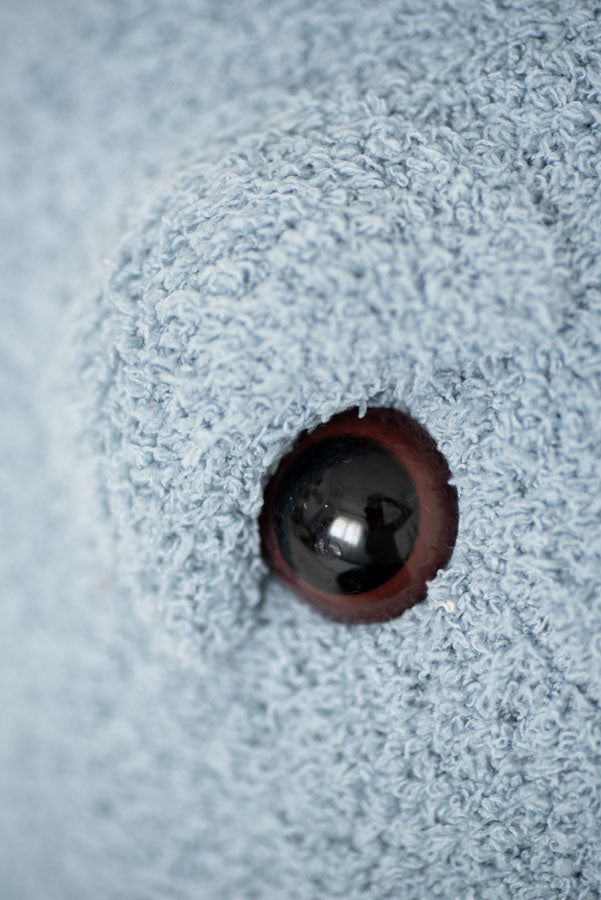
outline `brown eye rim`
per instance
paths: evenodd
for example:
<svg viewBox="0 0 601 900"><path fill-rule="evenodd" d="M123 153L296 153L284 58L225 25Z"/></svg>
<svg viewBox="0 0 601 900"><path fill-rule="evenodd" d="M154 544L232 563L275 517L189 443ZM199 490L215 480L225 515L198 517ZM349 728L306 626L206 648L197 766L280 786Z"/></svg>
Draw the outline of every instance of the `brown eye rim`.
<svg viewBox="0 0 601 900"><path fill-rule="evenodd" d="M412 416L393 408L370 407L360 419L357 406L336 415L310 432L302 432L289 452L284 456L265 489L263 506L259 518L262 554L268 565L297 595L331 619L347 623L369 623L385 621L396 617L426 597L428 582L450 562L458 530L458 500L456 488L448 483L451 474L447 463L430 434ZM306 582L284 559L273 526L273 509L280 483L290 461L299 453L330 437L362 437L379 444L398 458L412 478L419 500L420 515L417 535L411 552L405 563L394 576L374 589L361 593L341 595L328 593Z"/></svg>

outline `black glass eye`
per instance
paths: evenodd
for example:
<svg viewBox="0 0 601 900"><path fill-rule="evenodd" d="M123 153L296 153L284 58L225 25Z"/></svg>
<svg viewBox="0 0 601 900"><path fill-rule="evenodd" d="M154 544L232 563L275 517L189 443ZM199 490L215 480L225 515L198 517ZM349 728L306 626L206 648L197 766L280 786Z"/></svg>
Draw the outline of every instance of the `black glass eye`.
<svg viewBox="0 0 601 900"><path fill-rule="evenodd" d="M449 560L456 537L458 516L456 490L448 484L449 469L431 437L418 423L398 410L373 408L360 418L356 409L339 414L310 433L304 433L284 459L266 488L260 523L264 555L273 569L302 597L328 616L347 622L379 621L394 617L426 596L426 584Z"/></svg>

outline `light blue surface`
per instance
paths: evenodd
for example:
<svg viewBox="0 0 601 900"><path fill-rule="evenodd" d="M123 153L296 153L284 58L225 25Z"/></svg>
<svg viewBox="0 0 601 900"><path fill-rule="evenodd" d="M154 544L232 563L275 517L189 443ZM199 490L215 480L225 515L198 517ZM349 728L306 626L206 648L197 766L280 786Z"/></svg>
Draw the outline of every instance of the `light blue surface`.
<svg viewBox="0 0 601 900"><path fill-rule="evenodd" d="M0 335L0 569L2 608L0 636L0 886L3 899L244 900L351 898L595 898L601 895L601 504L601 55L601 21L596 4L245 2L228 6L172 0L46 4L5 0L0 11L3 205L0 227L3 314ZM346 627L323 620L268 577L259 556L256 522L264 481L299 432L352 405L398 405L426 426L447 458L460 498L460 535L449 567L431 584L427 601L385 625Z"/></svg>

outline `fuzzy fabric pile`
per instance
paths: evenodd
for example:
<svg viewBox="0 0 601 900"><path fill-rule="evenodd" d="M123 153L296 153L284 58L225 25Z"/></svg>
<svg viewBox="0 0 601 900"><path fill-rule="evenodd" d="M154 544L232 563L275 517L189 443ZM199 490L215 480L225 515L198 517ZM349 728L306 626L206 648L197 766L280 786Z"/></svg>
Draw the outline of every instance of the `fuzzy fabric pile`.
<svg viewBox="0 0 601 900"><path fill-rule="evenodd" d="M0 895L7 900L295 900L451 898L598 898L601 893L601 9L593 2L247 0L230 4L193 0L3 0L0 12L1 215L0 442ZM429 430L448 462L459 497L459 534L450 564L430 585L427 599L394 621L368 626L335 625L304 605L270 575L260 555L257 521L265 482L300 433L350 406L402 408Z"/></svg>

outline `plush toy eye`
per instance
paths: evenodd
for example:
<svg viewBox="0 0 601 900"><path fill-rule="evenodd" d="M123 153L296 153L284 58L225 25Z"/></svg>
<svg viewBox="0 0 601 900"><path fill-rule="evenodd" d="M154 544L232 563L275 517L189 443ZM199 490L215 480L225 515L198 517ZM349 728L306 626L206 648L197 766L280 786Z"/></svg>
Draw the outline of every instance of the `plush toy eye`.
<svg viewBox="0 0 601 900"><path fill-rule="evenodd" d="M456 489L447 483L451 472L431 436L411 417L395 409L370 408L361 419L356 408L339 414L310 433L304 432L284 458L266 488L260 520L263 553L270 567L304 599L329 617L346 622L374 622L393 618L425 597L428 581L449 561L457 534L458 510Z"/></svg>

